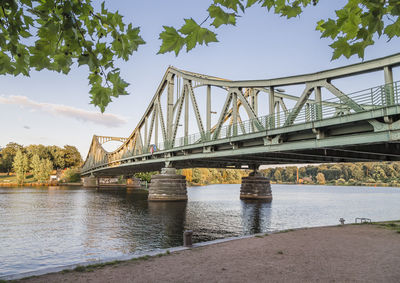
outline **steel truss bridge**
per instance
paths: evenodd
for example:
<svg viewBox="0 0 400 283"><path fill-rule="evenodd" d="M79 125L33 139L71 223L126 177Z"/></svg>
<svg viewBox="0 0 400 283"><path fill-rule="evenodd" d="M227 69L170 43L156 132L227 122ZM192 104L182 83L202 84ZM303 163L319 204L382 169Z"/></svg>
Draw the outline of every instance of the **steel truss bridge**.
<svg viewBox="0 0 400 283"><path fill-rule="evenodd" d="M392 69L400 65L400 53L391 56L315 73L274 79L233 81L186 71L172 67L168 68L142 118L128 138L94 136L85 162L81 170L83 176L93 175L98 176L130 175L136 172L155 171L163 167L188 168L198 167L221 168L255 168L260 165L271 164L289 164L335 162L386 161L400 160L400 82L394 81ZM352 79L363 74L374 72L382 79L382 84L378 86L350 93L346 93L335 85L336 81L345 78ZM122 146L112 152L107 152L102 145L109 141L120 141ZM300 92L295 94L280 89L296 85ZM261 104L259 99L262 95L266 95L268 103ZM212 114L217 114L218 122L212 126ZM214 103L217 96L223 96L224 102ZM267 115L260 116L260 109L268 109ZM197 125L196 131L189 131L190 125ZM199 108L199 101L203 101L205 109ZM178 132L184 133L179 137Z"/></svg>

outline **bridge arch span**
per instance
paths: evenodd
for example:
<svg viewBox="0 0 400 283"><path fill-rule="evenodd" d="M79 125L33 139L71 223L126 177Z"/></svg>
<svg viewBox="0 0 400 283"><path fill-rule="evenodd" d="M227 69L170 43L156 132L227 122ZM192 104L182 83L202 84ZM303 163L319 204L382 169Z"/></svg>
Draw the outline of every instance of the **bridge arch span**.
<svg viewBox="0 0 400 283"><path fill-rule="evenodd" d="M264 164L343 162L386 160L399 160L400 122L400 83L393 79L393 68L400 66L400 53L378 59L315 73L264 80L241 80L235 81L181 70L171 66L167 69L153 97L138 124L127 138L100 136L93 137L90 149L81 171L83 175L108 175L131 174L135 172L159 170L168 162L177 168L194 167L239 168L249 168ZM344 78L350 78L371 72L379 72L383 83L367 90L360 86L360 91L348 94L332 82ZM103 144L109 141L118 141L122 144L114 151L108 152L103 148ZM215 87L224 93L224 103L216 103L212 91ZM288 93L282 88L303 85L303 91L298 93ZM269 103L261 105L258 99L260 94L266 94ZM261 109L268 109L268 114L264 116L259 115ZM324 92L330 93L334 98L324 98ZM217 122L212 124L212 114L216 114ZM289 108L290 101L296 102L293 108ZM203 90L202 97L199 97L199 89ZM204 104L206 109L200 109L200 104Z"/></svg>

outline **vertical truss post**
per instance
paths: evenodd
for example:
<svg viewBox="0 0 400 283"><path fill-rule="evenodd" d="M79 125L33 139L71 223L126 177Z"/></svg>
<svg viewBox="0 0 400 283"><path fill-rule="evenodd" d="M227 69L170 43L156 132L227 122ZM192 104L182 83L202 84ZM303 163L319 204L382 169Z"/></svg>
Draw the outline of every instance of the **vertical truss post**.
<svg viewBox="0 0 400 283"><path fill-rule="evenodd" d="M311 114L310 111L310 104L308 103L306 103L305 108L305 122L309 122L311 117L310 114Z"/></svg>
<svg viewBox="0 0 400 283"><path fill-rule="evenodd" d="M314 88L315 95L316 107L316 120L322 120L323 116L322 111L322 103L321 92L321 88L322 87L318 86Z"/></svg>
<svg viewBox="0 0 400 283"><path fill-rule="evenodd" d="M181 88L180 83L180 78L178 77L176 77L177 84L176 91L176 100L180 99L179 98L180 92L180 86Z"/></svg>
<svg viewBox="0 0 400 283"><path fill-rule="evenodd" d="M258 117L258 91L257 91L253 88L251 89L250 90L251 106L253 109L256 116Z"/></svg>
<svg viewBox="0 0 400 283"><path fill-rule="evenodd" d="M237 124L238 118L238 113L237 98L237 94L235 91L233 94L232 111L232 116L233 132L233 136L237 136L238 134Z"/></svg>
<svg viewBox="0 0 400 283"><path fill-rule="evenodd" d="M281 124L280 121L281 123L280 119L281 121L280 116L280 100L278 100L274 103L276 104L276 109L277 123L277 127L280 127Z"/></svg>
<svg viewBox="0 0 400 283"><path fill-rule="evenodd" d="M137 149L139 154L142 154L143 152L143 143L140 131L140 129L137 134L138 135L137 138Z"/></svg>
<svg viewBox="0 0 400 283"><path fill-rule="evenodd" d="M156 107L154 107L155 122L154 135L154 142L157 147L157 150L159 146L158 143L158 126L159 128L158 123L159 119L158 114L158 108Z"/></svg>
<svg viewBox="0 0 400 283"><path fill-rule="evenodd" d="M184 87L181 94L180 98L177 103L178 103L177 108L175 121L173 129L173 134L171 140L171 145L174 146L178 128L180 125L180 119L183 106L184 99L187 94L185 91L187 89ZM182 146L181 142L178 146Z"/></svg>
<svg viewBox="0 0 400 283"><path fill-rule="evenodd" d="M231 116L229 124L227 128L227 132L226 137L231 137L232 133L232 132L233 116Z"/></svg>
<svg viewBox="0 0 400 283"><path fill-rule="evenodd" d="M169 143L172 138L173 131L173 127L174 101L174 75L170 74L167 80L168 80L167 99L167 142ZM170 145L168 143L168 149Z"/></svg>
<svg viewBox="0 0 400 283"><path fill-rule="evenodd" d="M385 87L386 106L387 104L387 106L395 104L394 103L394 99L393 82L393 78L392 67L388 66L387 66L385 67L384 68Z"/></svg>
<svg viewBox="0 0 400 283"><path fill-rule="evenodd" d="M185 97L185 107L184 124L184 144L187 145L188 143L189 125L189 96L188 93ZM184 89L186 92L187 93L188 91L186 84L183 85Z"/></svg>
<svg viewBox="0 0 400 283"><path fill-rule="evenodd" d="M251 106L257 118L258 116L258 91L257 91L253 88L252 88L248 91L250 91L250 100ZM255 130L254 123L251 123L251 132L254 132Z"/></svg>
<svg viewBox="0 0 400 283"><path fill-rule="evenodd" d="M276 128L275 127L275 123L274 110L275 102L274 91L274 87L270 86L272 87L269 87L269 125L270 129Z"/></svg>
<svg viewBox="0 0 400 283"><path fill-rule="evenodd" d="M144 132L144 144L145 148L144 151L147 152L148 148L147 150L148 140L148 116L145 117Z"/></svg>
<svg viewBox="0 0 400 283"><path fill-rule="evenodd" d="M206 136L207 140L210 140L211 136L211 99L211 86L209 85L207 85L207 106L206 113L207 111L206 122Z"/></svg>

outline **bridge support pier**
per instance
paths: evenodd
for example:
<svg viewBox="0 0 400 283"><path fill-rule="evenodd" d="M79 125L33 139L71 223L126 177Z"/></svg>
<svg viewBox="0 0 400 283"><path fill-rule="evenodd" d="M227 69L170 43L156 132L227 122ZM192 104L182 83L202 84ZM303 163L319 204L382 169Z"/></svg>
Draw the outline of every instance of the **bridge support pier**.
<svg viewBox="0 0 400 283"><path fill-rule="evenodd" d="M242 182L240 192L240 199L245 200L257 200L272 201L272 194L271 190L270 181L266 178L260 173L255 170L254 172L250 173L248 177L242 177Z"/></svg>
<svg viewBox="0 0 400 283"><path fill-rule="evenodd" d="M99 186L99 182L98 178L92 175L88 177L84 177L83 180L83 187L88 188L97 188Z"/></svg>
<svg viewBox="0 0 400 283"><path fill-rule="evenodd" d="M180 175L176 174L176 168L162 168L161 174L153 175L149 186L149 190L148 201L187 201L187 197L186 180L185 176Z"/></svg>

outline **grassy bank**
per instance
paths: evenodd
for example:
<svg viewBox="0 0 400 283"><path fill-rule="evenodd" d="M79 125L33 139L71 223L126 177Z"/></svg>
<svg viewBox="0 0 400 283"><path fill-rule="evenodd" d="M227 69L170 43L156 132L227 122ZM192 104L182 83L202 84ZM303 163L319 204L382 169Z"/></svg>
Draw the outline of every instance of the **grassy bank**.
<svg viewBox="0 0 400 283"><path fill-rule="evenodd" d="M0 174L0 187L22 187L20 186L29 187L34 187L55 186L78 186L83 184L81 183L70 183L50 182L38 182L32 177L34 176L30 174L26 176L25 181L23 184L19 184L15 175Z"/></svg>

